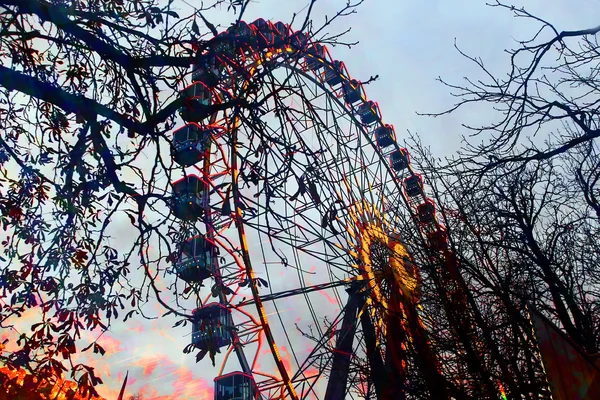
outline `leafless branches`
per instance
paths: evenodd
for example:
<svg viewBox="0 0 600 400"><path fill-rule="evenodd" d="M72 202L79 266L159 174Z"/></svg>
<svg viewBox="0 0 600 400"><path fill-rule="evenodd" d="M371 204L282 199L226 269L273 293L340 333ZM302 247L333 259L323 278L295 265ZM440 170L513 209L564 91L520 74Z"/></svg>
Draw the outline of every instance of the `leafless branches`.
<svg viewBox="0 0 600 400"><path fill-rule="evenodd" d="M477 136L486 134L482 144L475 145L467 143L460 156L452 161L453 165L461 164L471 170L484 172L504 166L515 167L531 162L546 160L578 148L588 142L595 140L600 134L598 107L600 100L598 96L598 44L597 37L600 27L571 31L561 31L549 22L533 15L523 8L516 8L497 1L490 6L511 11L516 18L524 19L540 26L533 38L519 41L518 47L506 51L510 56L510 69L505 77L493 75L480 58L467 55L457 48L460 53L479 68L485 78L476 81L466 77L466 85L451 84L439 78L441 82L450 88L458 101L453 107L441 113L427 114L437 116L453 112L460 107L466 107L474 103L487 105L495 121L484 126L463 125Z"/></svg>

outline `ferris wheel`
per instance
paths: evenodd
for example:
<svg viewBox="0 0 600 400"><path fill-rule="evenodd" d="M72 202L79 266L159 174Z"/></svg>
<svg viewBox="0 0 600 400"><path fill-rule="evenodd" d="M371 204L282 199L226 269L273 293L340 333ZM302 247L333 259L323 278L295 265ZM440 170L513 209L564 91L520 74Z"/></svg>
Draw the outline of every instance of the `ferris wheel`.
<svg viewBox="0 0 600 400"><path fill-rule="evenodd" d="M178 250L171 257L177 285L190 306L185 309L192 326L191 342L184 352L194 352L198 362L214 364L215 400L281 399L421 398L413 393L435 394L443 390L438 363L427 335L427 324L418 308L420 275L402 241L404 215L413 220L433 253L448 252L446 232L436 217L435 203L425 195L423 178L411 168L409 152L397 144L394 127L383 122L377 103L367 99L362 83L351 78L343 62L333 59L327 48L283 23L259 19L249 24L240 21L199 48L198 62L190 73L190 84L181 91L186 105L179 111L184 124L172 133L172 156L182 175L172 185L172 214L181 224L177 235L173 237Z"/></svg>

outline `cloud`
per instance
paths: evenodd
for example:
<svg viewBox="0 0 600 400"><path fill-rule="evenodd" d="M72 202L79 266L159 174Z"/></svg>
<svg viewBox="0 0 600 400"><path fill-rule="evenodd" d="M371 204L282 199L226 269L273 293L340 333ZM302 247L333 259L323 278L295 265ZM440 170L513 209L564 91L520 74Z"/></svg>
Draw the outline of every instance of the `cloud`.
<svg viewBox="0 0 600 400"><path fill-rule="evenodd" d="M194 363L193 370L184 364L185 360L182 356L180 361L175 361L171 355L154 351L147 347L136 349L144 354L119 362L118 367L129 371L129 377L126 392L128 396L137 393L143 394L145 400L156 400L163 399L168 400L213 399L213 383L202 377L207 372L198 369ZM116 374L117 378L112 380L99 388L100 395L108 399L116 397L124 378L124 374L120 372Z"/></svg>
<svg viewBox="0 0 600 400"><path fill-rule="evenodd" d="M144 369L143 373L145 377L152 375L153 372L156 368L158 364L158 359L152 359L154 360L150 360L144 367Z"/></svg>

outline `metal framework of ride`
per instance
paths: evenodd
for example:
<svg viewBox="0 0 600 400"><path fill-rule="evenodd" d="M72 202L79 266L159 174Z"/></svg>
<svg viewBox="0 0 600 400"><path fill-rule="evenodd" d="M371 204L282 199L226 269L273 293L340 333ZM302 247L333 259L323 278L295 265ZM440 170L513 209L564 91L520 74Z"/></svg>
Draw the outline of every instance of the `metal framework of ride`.
<svg viewBox="0 0 600 400"><path fill-rule="evenodd" d="M192 338L186 352L197 350L197 361L208 356L222 360L215 382L215 400L243 399L310 398L326 399L363 398L393 399L420 398L415 393L428 393L433 398L448 398L438 359L427 336L427 322L418 308L420 274L401 241L401 214L410 216L433 256L445 267L441 282L453 299L455 311L466 310L455 260L450 250L445 229L436 216L435 202L426 196L423 177L413 170L408 150L398 145L394 127L383 122L377 103L367 99L362 83L351 78L343 62L332 59L326 46L313 42L304 32L292 31L287 24L259 19L249 24L240 21L208 42L198 53L198 61L191 73L191 84L181 91L186 104L179 112L185 124L173 132L172 156L183 172L182 178L172 184L172 214L182 222L173 269L195 307L189 317L192 322ZM231 371L231 353L235 353L241 371ZM465 335L472 324L464 317Z"/></svg>

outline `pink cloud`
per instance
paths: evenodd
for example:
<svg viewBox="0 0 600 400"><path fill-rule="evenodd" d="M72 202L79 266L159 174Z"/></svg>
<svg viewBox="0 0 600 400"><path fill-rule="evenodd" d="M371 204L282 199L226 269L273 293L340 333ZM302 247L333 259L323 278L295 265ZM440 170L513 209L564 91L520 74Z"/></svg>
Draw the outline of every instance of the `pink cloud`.
<svg viewBox="0 0 600 400"><path fill-rule="evenodd" d="M143 373L145 377L149 376L153 373L156 368L158 364L158 358L156 358L154 359L149 361L144 367Z"/></svg>

